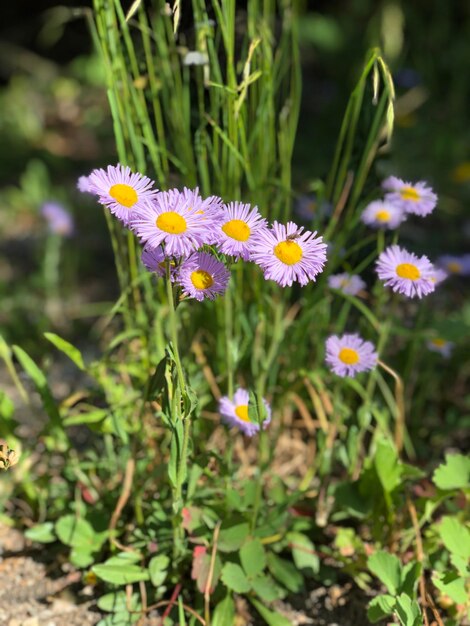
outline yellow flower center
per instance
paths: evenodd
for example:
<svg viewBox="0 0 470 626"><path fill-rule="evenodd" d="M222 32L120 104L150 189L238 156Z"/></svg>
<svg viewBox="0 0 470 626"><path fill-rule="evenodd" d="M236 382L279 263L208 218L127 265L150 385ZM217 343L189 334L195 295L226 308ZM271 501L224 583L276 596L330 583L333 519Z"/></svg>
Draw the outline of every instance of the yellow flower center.
<svg viewBox="0 0 470 626"><path fill-rule="evenodd" d="M359 360L359 355L357 351L351 348L342 348L338 355L339 359L346 365L353 365L358 363L360 359Z"/></svg>
<svg viewBox="0 0 470 626"><path fill-rule="evenodd" d="M251 233L251 228L242 220L234 219L229 221L222 226L222 231L229 237L238 241L242 242L247 241Z"/></svg>
<svg viewBox="0 0 470 626"><path fill-rule="evenodd" d="M402 263L404 264L399 264L396 268L397 275L401 278L408 279L414 281L419 279L421 275L420 271L415 265L407 263Z"/></svg>
<svg viewBox="0 0 470 626"><path fill-rule="evenodd" d="M436 338L431 340L431 343L437 347L441 348L445 346L447 342L444 339L440 338Z"/></svg>
<svg viewBox="0 0 470 626"><path fill-rule="evenodd" d="M239 419L245 422L250 422L249 416L248 413L248 405L240 405L235 408L235 413Z"/></svg>
<svg viewBox="0 0 470 626"><path fill-rule="evenodd" d="M342 278L340 282L340 287L344 288L348 286L350 284L350 280L346 278Z"/></svg>
<svg viewBox="0 0 470 626"><path fill-rule="evenodd" d="M451 262L450 261L447 265L447 269L452 273L457 273L457 274L461 272L462 268L461 264L455 261Z"/></svg>
<svg viewBox="0 0 470 626"><path fill-rule="evenodd" d="M138 195L134 188L126 184L119 183L112 186L109 190L109 195L113 198L120 204L130 209L138 200Z"/></svg>
<svg viewBox="0 0 470 626"><path fill-rule="evenodd" d="M302 249L295 241L287 240L277 244L274 249L274 253L277 258L283 263L287 265L293 265L297 263L302 259L303 253Z"/></svg>
<svg viewBox="0 0 470 626"><path fill-rule="evenodd" d="M416 202L420 200L420 195L418 191L414 188L409 186L404 186L400 191L401 197L405 200Z"/></svg>
<svg viewBox="0 0 470 626"><path fill-rule="evenodd" d="M179 214L172 211L171 211L160 214L156 220L156 224L159 229L171 234L180 234L184 233L187 229L187 224L185 218Z"/></svg>
<svg viewBox="0 0 470 626"><path fill-rule="evenodd" d="M203 270L199 269L191 273L191 280L195 288L201 290L208 289L213 285L214 281L213 277L207 272Z"/></svg>
<svg viewBox="0 0 470 626"><path fill-rule="evenodd" d="M389 221L391 216L390 212L384 209L377 211L375 216L378 221L383 222L387 222Z"/></svg>

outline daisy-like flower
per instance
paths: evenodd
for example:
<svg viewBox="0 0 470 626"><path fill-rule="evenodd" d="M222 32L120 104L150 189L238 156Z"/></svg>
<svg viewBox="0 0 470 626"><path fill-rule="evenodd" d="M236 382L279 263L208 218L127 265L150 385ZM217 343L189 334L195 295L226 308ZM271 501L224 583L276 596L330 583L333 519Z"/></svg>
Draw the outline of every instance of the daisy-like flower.
<svg viewBox="0 0 470 626"><path fill-rule="evenodd" d="M384 180L382 186L389 192L385 194L385 200L397 206L407 213L411 213L423 217L431 213L437 204L437 196L424 180L414 183L404 181L393 176Z"/></svg>
<svg viewBox="0 0 470 626"><path fill-rule="evenodd" d="M250 204L244 204L240 202L232 202L224 206L223 216L217 228L217 238L216 242L221 252L248 261L250 258L250 251L252 247L253 238L261 229L266 228L267 222L260 214L257 207L251 208Z"/></svg>
<svg viewBox="0 0 470 626"><path fill-rule="evenodd" d="M379 200L370 203L366 206L361 215L361 221L367 225L375 228L394 229L398 227L406 218L406 213L402 208L390 202Z"/></svg>
<svg viewBox="0 0 470 626"><path fill-rule="evenodd" d="M444 358L449 358L453 350L455 344L440 337L436 337L427 341L427 346L429 350L440 353Z"/></svg>
<svg viewBox="0 0 470 626"><path fill-rule="evenodd" d="M295 280L304 286L311 281L323 270L326 259L326 246L316 232L304 231L303 227L299 227L293 222L288 222L286 226L275 221L270 229L261 229L254 238L251 259L263 269L265 279L273 280L283 287L291 286Z"/></svg>
<svg viewBox="0 0 470 626"><path fill-rule="evenodd" d="M403 294L411 298L416 297L420 298L434 291L436 282L433 278L435 274L435 269L433 265L426 256L420 257L401 248L397 245L391 245L379 255L376 268L379 278L385 281L385 286L390 286L393 291Z"/></svg>
<svg viewBox="0 0 470 626"><path fill-rule="evenodd" d="M135 211L129 222L129 226L147 247L154 248L164 244L165 256L179 257L188 255L207 242L207 234L209 230L210 217L205 220L201 219L200 208L194 207L182 193L175 189L158 193L154 201L146 202Z"/></svg>
<svg viewBox="0 0 470 626"><path fill-rule="evenodd" d="M187 297L194 298L200 301L206 298L213 300L216 296L225 292L230 278L230 273L222 262L205 252L198 252L193 254L183 262L178 272L177 281L179 285L183 288L183 292Z"/></svg>
<svg viewBox="0 0 470 626"><path fill-rule="evenodd" d="M88 190L85 182L81 179L81 184L85 191L97 194L101 203L109 208L111 212L127 226L137 207L154 198L159 190L152 189L155 182L139 173L133 173L129 168L119 164L115 166L108 166L107 170L96 169L88 176Z"/></svg>
<svg viewBox="0 0 470 626"><path fill-rule="evenodd" d="M85 176L80 176L77 182L77 187L80 192L85 193L93 193L90 188L90 184L89 177Z"/></svg>
<svg viewBox="0 0 470 626"><path fill-rule="evenodd" d="M437 259L436 264L449 274L460 275L466 276L470 274L470 254L465 254L460 256L448 255L443 255Z"/></svg>
<svg viewBox="0 0 470 626"><path fill-rule="evenodd" d="M333 372L339 376L343 377L348 376L353 377L358 373L373 369L377 363L378 355L373 344L369 341L365 341L357 334L345 334L340 337L336 335L330 336L326 342L326 350L325 361Z"/></svg>
<svg viewBox="0 0 470 626"><path fill-rule="evenodd" d="M247 390L240 388L236 390L232 401L228 396L222 397L219 401L219 411L222 417L222 421L232 427L237 427L246 435L250 437L256 434L259 430L259 424L251 421L248 414L249 394ZM266 411L266 416L263 422L263 430L267 427L271 420L271 408L265 399L262 400Z"/></svg>
<svg viewBox="0 0 470 626"><path fill-rule="evenodd" d="M186 202L188 207L194 209L195 214L199 216L205 229L204 243L211 245L217 242L218 230L218 225L222 219L223 209L223 203L220 197L216 196L210 196L203 199L199 192L199 188L191 189L184 187L181 192L176 189L172 190L175 193L179 194L181 202Z"/></svg>
<svg viewBox="0 0 470 626"><path fill-rule="evenodd" d="M72 215L61 204L54 202L45 202L41 208L41 214L47 222L49 232L51 233L60 235L66 237L72 236L74 232L74 221Z"/></svg>
<svg viewBox="0 0 470 626"><path fill-rule="evenodd" d="M141 258L143 264L147 270L156 274L161 277L166 277L166 263L170 262L170 278L172 282L175 280L178 269L175 261L171 259L166 259L164 252L161 246L156 248L144 248Z"/></svg>
<svg viewBox="0 0 470 626"><path fill-rule="evenodd" d="M366 284L359 275L353 275L346 273L342 273L328 277L328 286L333 289L337 289L345 294L355 296L366 287Z"/></svg>
<svg viewBox="0 0 470 626"><path fill-rule="evenodd" d="M436 286L437 285L441 283L448 278L449 274L445 271L439 268L435 267L434 270L433 274L431 278L431 282L432 280Z"/></svg>

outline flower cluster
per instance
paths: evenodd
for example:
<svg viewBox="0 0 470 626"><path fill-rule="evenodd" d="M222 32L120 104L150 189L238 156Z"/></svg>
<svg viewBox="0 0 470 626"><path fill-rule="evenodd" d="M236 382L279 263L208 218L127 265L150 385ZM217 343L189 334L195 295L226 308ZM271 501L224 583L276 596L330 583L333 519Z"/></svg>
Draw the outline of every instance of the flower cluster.
<svg viewBox="0 0 470 626"><path fill-rule="evenodd" d="M197 189L158 191L150 179L121 165L93 171L88 177L80 177L78 184L79 190L97 195L99 202L105 206L127 227L135 233L143 245L142 263L147 269L162 277L169 271L170 279L180 287L184 296L198 300L213 299L226 290L230 275L221 255L237 260L255 262L263 271L265 279L273 280L284 287L297 282L304 286L322 272L326 261L326 246L316 232L305 230L292 222L285 225L276 222L270 227L257 208L240 202L225 203L218 197L203 198Z"/></svg>

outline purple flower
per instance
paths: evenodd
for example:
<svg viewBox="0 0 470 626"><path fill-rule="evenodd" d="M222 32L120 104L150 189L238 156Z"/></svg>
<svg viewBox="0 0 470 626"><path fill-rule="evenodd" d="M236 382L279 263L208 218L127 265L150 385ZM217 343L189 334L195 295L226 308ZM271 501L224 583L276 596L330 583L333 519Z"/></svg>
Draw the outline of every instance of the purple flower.
<svg viewBox="0 0 470 626"><path fill-rule="evenodd" d="M431 281L433 281L435 285L437 285L441 283L449 277L448 273L440 268L434 267L434 271L432 277L431 276Z"/></svg>
<svg viewBox="0 0 470 626"><path fill-rule="evenodd" d="M390 202L380 200L378 201L374 201L367 205L361 215L361 221L367 225L375 228L394 229L398 227L406 218L406 213L402 208Z"/></svg>
<svg viewBox="0 0 470 626"><path fill-rule="evenodd" d="M355 296L366 287L366 284L359 275L354 275L346 273L340 273L342 274L331 275L328 279L328 285L330 288L338 290L345 294Z"/></svg>
<svg viewBox="0 0 470 626"><path fill-rule="evenodd" d="M204 243L209 245L216 244L218 232L218 225L222 218L223 212L223 204L221 198L217 196L210 196L204 199L199 193L198 187L192 190L184 187L182 193L176 189L171 190L173 193L178 194L182 203L186 203L188 207L194 209L196 215L200 216L201 222L205 229Z"/></svg>
<svg viewBox="0 0 470 626"><path fill-rule="evenodd" d="M437 203L437 196L424 180L414 183L406 182L394 176L390 176L382 182L382 187L389 192L385 194L385 200L401 208L404 212L414 214L423 217L429 215L433 210Z"/></svg>
<svg viewBox="0 0 470 626"><path fill-rule="evenodd" d="M416 297L420 298L434 291L436 282L432 280L435 274L435 268L426 256L420 257L401 248L397 245L392 245L379 255L377 262L377 272L380 279L385 281L385 286L390 286L394 291L405 295L411 298Z"/></svg>
<svg viewBox="0 0 470 626"><path fill-rule="evenodd" d="M325 218L331 216L332 212L332 204L325 201L319 202L315 193L299 196L296 200L294 206L294 212L303 220L311 222L314 218L318 217Z"/></svg>
<svg viewBox="0 0 470 626"><path fill-rule="evenodd" d="M217 228L217 238L216 242L221 252L247 261L250 259L250 253L254 236L262 229L266 227L267 222L260 214L257 207L251 208L250 204L244 204L240 202L232 202L224 206L223 216Z"/></svg>
<svg viewBox="0 0 470 626"><path fill-rule="evenodd" d="M371 342L365 341L357 334L345 334L340 337L336 335L330 336L326 342L326 352L325 361L333 372L339 376L343 377L347 376L354 377L357 373L373 369L377 363L378 356L374 346Z"/></svg>
<svg viewBox="0 0 470 626"><path fill-rule="evenodd" d="M115 166L108 166L106 171L102 169L96 169L88 176L88 190L82 176L78 181L82 180L81 186L88 192L97 194L101 203L109 208L111 212L127 226L137 207L142 205L146 201L152 200L159 191L152 188L155 182L139 173L132 173L131 169L119 164Z"/></svg>
<svg viewBox="0 0 470 626"><path fill-rule="evenodd" d="M292 222L283 225L275 221L271 229L264 229L258 232L253 242L251 259L263 269L265 279L270 279L275 281L283 287L291 286L295 280L303 286L314 279L323 270L326 259L326 245L322 241L322 237L316 237L317 232L305 231Z"/></svg>
<svg viewBox="0 0 470 626"><path fill-rule="evenodd" d="M89 177L85 176L80 176L77 183L77 187L80 192L85 193L93 193L91 190Z"/></svg>
<svg viewBox="0 0 470 626"><path fill-rule="evenodd" d="M145 203L136 210L129 222L129 226L147 247L156 248L164 244L164 251L166 256L180 257L188 255L207 242L206 237L211 228L210 217L203 219L198 205L194 206L184 194L175 189L158 193L155 200Z"/></svg>
<svg viewBox="0 0 470 626"><path fill-rule="evenodd" d="M162 247L154 248L144 248L141 258L143 264L148 271L156 273L160 277L166 277L166 263L170 262L170 278L172 282L175 280L178 269L175 260L169 259L166 258Z"/></svg>
<svg viewBox="0 0 470 626"><path fill-rule="evenodd" d="M460 256L450 255L443 255L437 259L436 264L449 274L454 274L459 275L466 276L470 275L470 254L465 254Z"/></svg>
<svg viewBox="0 0 470 626"><path fill-rule="evenodd" d="M444 358L449 358L451 355L455 344L440 337L436 337L427 341L427 346L429 350L440 353Z"/></svg>
<svg viewBox="0 0 470 626"><path fill-rule="evenodd" d="M201 301L206 298L213 300L216 296L225 292L230 278L230 273L227 269L224 264L209 254L204 252L198 252L193 254L181 264L177 277L177 282L183 289L184 295Z"/></svg>
<svg viewBox="0 0 470 626"><path fill-rule="evenodd" d="M259 424L251 421L248 414L249 394L247 390L240 388L236 390L232 401L227 395L219 399L219 411L222 417L222 421L232 427L237 427L246 435L251 437L259 431ZM266 411L266 417L263 422L263 430L267 427L271 420L271 408L265 399L262 400Z"/></svg>
<svg viewBox="0 0 470 626"><path fill-rule="evenodd" d="M74 229L74 221L72 216L61 204L54 202L45 202L41 208L41 214L47 221L49 232L66 237L72 236Z"/></svg>

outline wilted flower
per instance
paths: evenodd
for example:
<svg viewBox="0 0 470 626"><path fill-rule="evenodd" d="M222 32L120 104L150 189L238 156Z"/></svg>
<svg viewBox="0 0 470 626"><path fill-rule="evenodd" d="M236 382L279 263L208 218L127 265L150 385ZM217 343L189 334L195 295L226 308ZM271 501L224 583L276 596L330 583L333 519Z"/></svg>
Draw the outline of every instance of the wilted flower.
<svg viewBox="0 0 470 626"><path fill-rule="evenodd" d="M89 186L85 191L97 194L101 203L109 208L111 212L127 226L131 217L134 213L135 209L146 201L152 200L156 195L158 190L153 189L154 181L139 173L133 173L129 168L119 164L115 166L108 166L107 170L95 169L88 177ZM81 176L82 185L85 189L86 183Z"/></svg>
<svg viewBox="0 0 470 626"><path fill-rule="evenodd" d="M322 271L326 260L326 246L316 232L306 231L291 221L284 225L275 221L271 229L263 229L255 236L251 258L255 262L264 270L264 277L275 281L283 287L291 286L295 280L303 286L316 278L317 274Z"/></svg>
<svg viewBox="0 0 470 626"><path fill-rule="evenodd" d="M216 296L225 292L230 278L230 273L222 262L205 252L198 252L193 254L183 262L178 272L177 281L183 289L184 295L201 301L206 298L213 300Z"/></svg>
<svg viewBox="0 0 470 626"><path fill-rule="evenodd" d="M424 180L414 183L406 182L394 176L390 176L382 182L382 187L389 192L385 194L385 200L397 206L407 213L414 214L423 217L431 213L437 204L437 196Z"/></svg>
<svg viewBox="0 0 470 626"><path fill-rule="evenodd" d="M378 356L374 346L371 342L365 341L357 334L345 334L340 337L336 335L330 336L326 342L326 352L325 361L333 372L342 377L348 376L353 377L358 373L373 369L376 365Z"/></svg>
<svg viewBox="0 0 470 626"><path fill-rule="evenodd" d="M444 358L449 358L453 350L455 344L452 342L447 340L440 337L436 337L427 341L427 346L429 350L440 353Z"/></svg>
<svg viewBox="0 0 470 626"><path fill-rule="evenodd" d="M250 437L256 434L259 430L259 424L251 421L248 413L249 395L248 391L242 388L238 388L235 392L232 400L227 396L222 397L219 401L219 410L223 422L233 427L237 427L245 434ZM266 416L263 422L263 430L267 427L271 420L271 408L265 399L263 399L264 408L266 412Z"/></svg>
<svg viewBox="0 0 470 626"><path fill-rule="evenodd" d="M6 441L0 438L0 469L6 470L13 466L17 464L19 460L19 454L14 451L15 450L10 449Z"/></svg>
<svg viewBox="0 0 470 626"><path fill-rule="evenodd" d="M367 225L375 228L394 229L398 227L406 218L406 213L402 208L390 202L382 200L372 202L366 206L361 215L361 221Z"/></svg>
<svg viewBox="0 0 470 626"><path fill-rule="evenodd" d="M421 297L434 291L436 282L433 279L435 272L435 268L426 256L420 257L401 248L397 245L392 245L379 255L377 262L377 272L380 279L385 281L385 286L390 286L393 291L403 294L411 298L416 297Z"/></svg>
<svg viewBox="0 0 470 626"><path fill-rule="evenodd" d="M223 216L217 228L217 237L216 242L221 252L247 261L250 257L250 251L252 247L253 238L260 229L266 228L266 221L259 212L257 207L252 207L248 204L244 204L240 202L232 202L224 206Z"/></svg>
<svg viewBox="0 0 470 626"><path fill-rule="evenodd" d="M41 214L47 221L49 232L70 238L74 231L74 221L72 216L61 204L54 202L45 202L41 208Z"/></svg>
<svg viewBox="0 0 470 626"><path fill-rule="evenodd" d="M328 279L328 286L333 289L337 289L345 294L355 296L366 287L366 284L359 275L354 275L346 273L340 273L342 274L331 275Z"/></svg>
<svg viewBox="0 0 470 626"><path fill-rule="evenodd" d="M460 256L450 255L443 255L437 259L436 264L444 270L449 274L463 275L464 276L470 275L470 254L465 254Z"/></svg>

